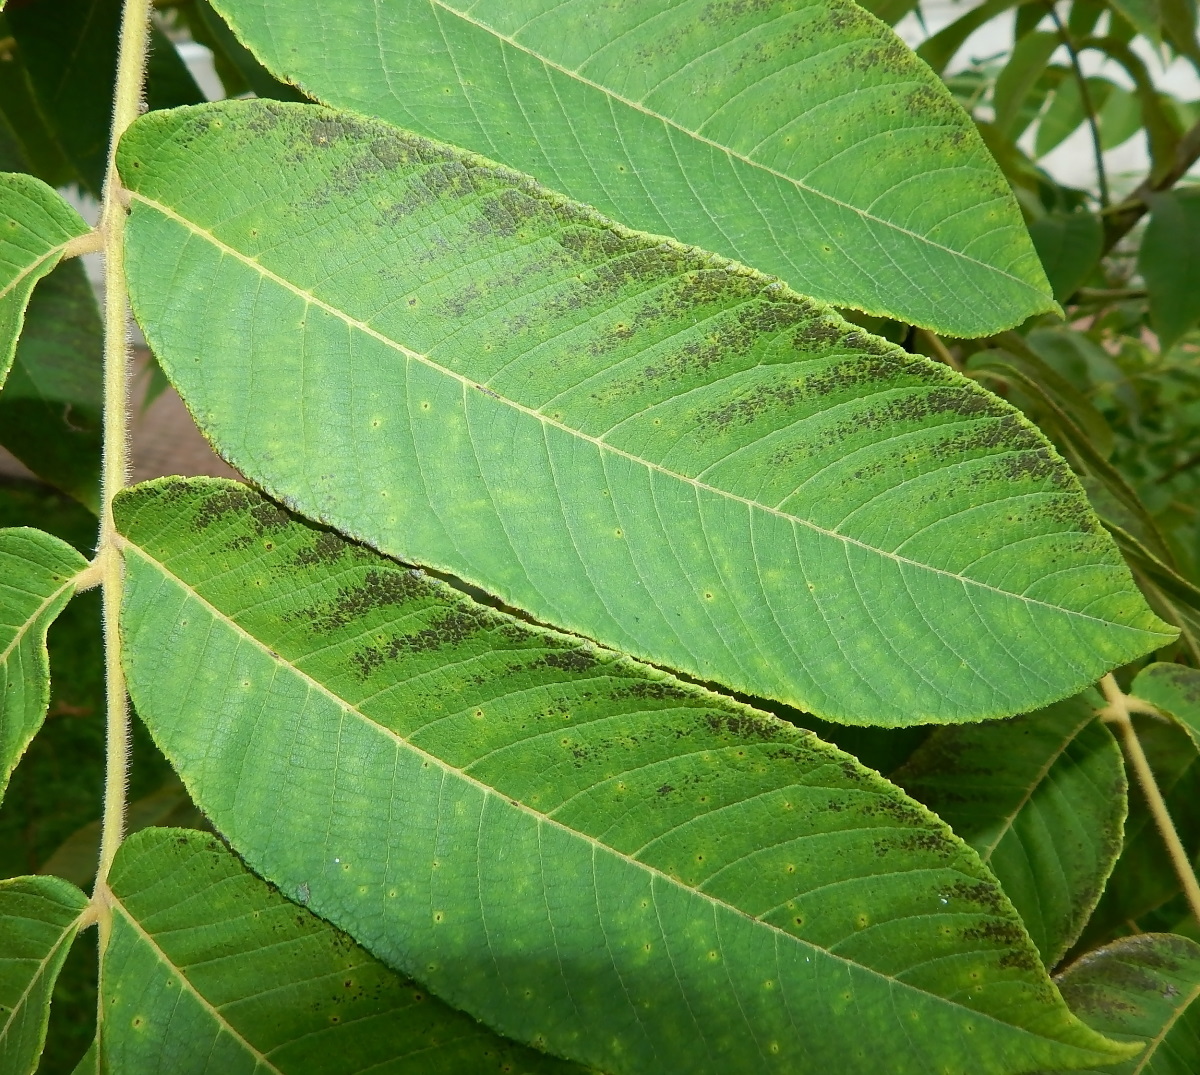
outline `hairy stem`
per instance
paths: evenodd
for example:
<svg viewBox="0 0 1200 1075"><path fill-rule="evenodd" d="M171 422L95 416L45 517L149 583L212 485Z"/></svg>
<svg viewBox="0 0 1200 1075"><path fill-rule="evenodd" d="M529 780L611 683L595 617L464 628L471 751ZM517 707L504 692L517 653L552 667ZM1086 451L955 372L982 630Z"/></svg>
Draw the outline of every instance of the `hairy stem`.
<svg viewBox="0 0 1200 1075"><path fill-rule="evenodd" d="M123 258L123 244L126 212L115 164L116 148L122 134L139 115L146 65L151 0L124 0L112 127L100 225L105 252L104 421L101 518L97 561L101 572L107 700L106 774L100 855L93 900L104 901L107 877L124 832L129 744L129 717L118 621L123 587L123 564L112 514L113 497L126 485L128 469L128 300ZM103 942L106 933L104 915L100 922Z"/></svg>
<svg viewBox="0 0 1200 1075"><path fill-rule="evenodd" d="M1105 720L1118 726L1124 749L1173 864L1193 917L1200 922L1200 886L1188 855L1180 839L1130 717L1131 699L1121 691L1112 674L1104 677L1100 684L1108 704L1102 714Z"/></svg>

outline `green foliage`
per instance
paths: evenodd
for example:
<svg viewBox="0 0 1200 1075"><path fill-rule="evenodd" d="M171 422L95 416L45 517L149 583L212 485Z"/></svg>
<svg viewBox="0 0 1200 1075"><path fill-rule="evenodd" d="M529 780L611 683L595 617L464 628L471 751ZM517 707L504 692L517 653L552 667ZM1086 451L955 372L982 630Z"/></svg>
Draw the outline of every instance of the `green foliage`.
<svg viewBox="0 0 1200 1075"><path fill-rule="evenodd" d="M45 1038L53 985L81 922L88 901L82 892L64 881L49 877L18 877L0 881L0 1069L8 1075L31 1075L37 1068Z"/></svg>
<svg viewBox="0 0 1200 1075"><path fill-rule="evenodd" d="M1053 307L1041 270L998 169L943 87L882 25L847 0L793 0L789 3L587 2L553 6L534 0L408 2L370 11L352 0L293 0L289 20L277 20L271 0L217 0L215 5L264 64L326 103L373 114L425 136L452 142L510 165L632 227L703 246L782 277L815 298L968 336L1000 330ZM320 36L309 32L315 18L326 28Z"/></svg>
<svg viewBox="0 0 1200 1075"><path fill-rule="evenodd" d="M666 666L849 723L976 720L1054 701L1171 639L1141 598L1065 466L1017 413L948 370L870 336L771 280L710 255L625 230L490 163L349 115L309 107L239 102L145 117L124 138L118 166L132 194L130 287L135 310L160 361L213 441L241 471L289 503L394 555L452 572L536 616ZM261 397L244 389L252 379L266 386L279 423L260 422ZM360 255L332 273L326 255L354 238ZM215 169L235 176L236 201L210 181ZM202 360L214 346L230 356L220 367ZM358 463L386 457L386 471Z"/></svg>
<svg viewBox="0 0 1200 1075"><path fill-rule="evenodd" d="M1200 898L1200 355L1194 237L1200 106L1157 84L1159 58L1200 62L1193 0L982 0L911 53L888 31L912 0L799 0L394 0L374 6L330 0L13 0L0 14L0 438L45 484L0 487L0 783L0 1073L445 1072L766 1075L838 1073L1190 1072L1200 1064ZM123 306L127 297L158 364L215 447L248 481L163 479L125 492ZM1081 129L1096 152L1144 139L1150 170L1072 190L1041 159ZM188 36L208 46L226 95L275 99L206 104L172 43ZM973 30L1005 17L1012 46L975 62L956 55ZM102 319L75 254L102 247L109 301ZM104 198L94 234L53 187Z"/></svg>
<svg viewBox="0 0 1200 1075"><path fill-rule="evenodd" d="M1119 1066L1105 1069L1115 1075L1190 1075L1200 1067L1200 1007L1193 1005L1200 993L1200 945L1186 938L1164 934L1145 934L1119 941L1084 957L1070 967L1059 980L1063 993L1087 1023L1117 1039L1144 1042L1147 1046L1141 1054Z"/></svg>
<svg viewBox="0 0 1200 1075"><path fill-rule="evenodd" d="M1045 710L1007 722L938 730L893 777L894 781L945 819L994 872L1020 914L1047 965L1054 966L1078 936L1096 904L1121 849L1126 807L1126 782L1120 752L1111 734L1095 717L1100 698L1091 692Z"/></svg>

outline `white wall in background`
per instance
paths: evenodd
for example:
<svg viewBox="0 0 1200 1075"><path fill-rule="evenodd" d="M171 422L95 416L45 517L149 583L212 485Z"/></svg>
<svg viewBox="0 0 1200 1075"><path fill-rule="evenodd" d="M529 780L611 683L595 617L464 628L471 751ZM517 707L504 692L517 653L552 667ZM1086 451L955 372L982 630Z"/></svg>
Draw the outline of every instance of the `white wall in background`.
<svg viewBox="0 0 1200 1075"><path fill-rule="evenodd" d="M1090 134L1085 125L1040 160L1040 164L1059 182L1072 187L1095 189L1096 172ZM1132 47L1147 64L1156 85L1185 101L1200 99L1200 76L1186 60L1178 59L1168 65L1145 40L1138 39ZM976 31L968 38L948 68L952 72L970 66L971 62L1007 52L1011 46L1015 15L1010 11ZM1139 134L1104 154L1105 170L1115 193L1127 192L1144 177L1149 167L1149 159L1143 134ZM950 0L925 0L921 5L924 25L915 13L909 13L896 27L896 33L911 47L915 47L966 12L974 5ZM1099 53L1090 51L1082 54L1080 64L1086 75L1101 75L1122 86L1132 89L1132 83L1121 66ZM1019 143L1026 152L1032 153L1033 132L1028 130ZM1054 54L1051 62L1067 64L1069 59L1064 47ZM1052 29L1053 25L1048 16L1043 22L1042 29ZM1200 166L1191 173L1200 177Z"/></svg>

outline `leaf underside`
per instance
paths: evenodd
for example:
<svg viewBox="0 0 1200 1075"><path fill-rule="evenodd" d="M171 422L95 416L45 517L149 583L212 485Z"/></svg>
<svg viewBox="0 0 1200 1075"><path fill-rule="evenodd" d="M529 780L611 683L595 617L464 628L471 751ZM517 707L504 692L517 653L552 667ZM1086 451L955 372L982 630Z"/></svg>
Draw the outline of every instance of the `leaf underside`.
<svg viewBox="0 0 1200 1075"><path fill-rule="evenodd" d="M356 1075L479 1075L484 1072L511 1072L515 1075L584 1075L584 1069L502 1040L468 1017L449 1008L379 963L341 932L287 900L251 874L216 838L184 829L148 829L129 838L120 849L109 881L113 895L113 932L105 952L101 988L104 1017L98 1061L102 1069L123 1075Z"/></svg>
<svg viewBox="0 0 1200 1075"><path fill-rule="evenodd" d="M700 245L783 277L798 290L837 305L854 307L960 336L987 335L1055 307L1014 198L968 117L933 73L883 24L846 0L583 0L550 6L542 0L414 0L365 6L355 0L293 0L284 19L268 0L217 0L216 5L267 67L327 103L356 110L492 157L633 227Z"/></svg>
<svg viewBox="0 0 1200 1075"><path fill-rule="evenodd" d="M0 388L4 385L11 366L26 307L35 284L56 266L67 241L88 231L88 226L69 204L55 191L40 180L24 173L0 173Z"/></svg>
<svg viewBox="0 0 1200 1075"><path fill-rule="evenodd" d="M1173 635L1151 614L1065 463L1016 410L949 370L868 335L768 278L704 252L628 231L493 164L358 117L313 106L233 102L142 117L122 141L119 167L132 195L128 268L134 308L156 354L204 430L235 467L299 510L401 558L447 570L548 621L666 666L849 723L895 724L983 719L1051 703Z"/></svg>
<svg viewBox="0 0 1200 1075"><path fill-rule="evenodd" d="M33 528L0 528L0 800L14 767L43 721L49 699L49 668L45 632L73 593L73 578L88 564L84 557L63 541Z"/></svg>
<svg viewBox="0 0 1200 1075"><path fill-rule="evenodd" d="M63 880L47 877L20 877L0 881L0 1070L7 1075L31 1075L36 1070L44 1043L54 982L78 929L78 919L88 900L83 893Z"/></svg>
<svg viewBox="0 0 1200 1075"><path fill-rule="evenodd" d="M1094 713L1103 703L1094 690L1041 711L1009 721L937 730L891 779L945 820L990 866L1027 927L1047 966L1054 966L1076 939L1100 897L1122 846L1122 829L1127 810L1127 786L1121 752L1111 734Z"/></svg>
<svg viewBox="0 0 1200 1075"><path fill-rule="evenodd" d="M141 715L200 807L252 867L395 967L508 1036L610 1072L875 1072L884 1048L893 1072L1014 1072L1111 1060L1104 1040L1084 1033L1059 1002L1013 909L977 858L941 821L850 757L805 732L582 640L539 628L475 603L457 590L292 517L245 487L218 481L169 479L121 494L115 510L129 570L123 620L131 695Z"/></svg>
<svg viewBox="0 0 1200 1075"><path fill-rule="evenodd" d="M1200 947L1193 940L1169 934L1148 933L1125 938L1079 959L1057 980L1073 1009L1092 1026L1119 1039L1144 1042L1145 1050L1124 1063L1103 1069L1109 1075L1191 1075L1200 1070L1200 988Z"/></svg>

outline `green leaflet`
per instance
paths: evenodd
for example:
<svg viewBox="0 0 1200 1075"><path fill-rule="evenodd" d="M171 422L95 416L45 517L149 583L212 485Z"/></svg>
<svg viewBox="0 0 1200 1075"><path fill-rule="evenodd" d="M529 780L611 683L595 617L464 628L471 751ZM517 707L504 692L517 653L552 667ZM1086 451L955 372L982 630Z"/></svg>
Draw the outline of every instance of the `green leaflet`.
<svg viewBox="0 0 1200 1075"><path fill-rule="evenodd" d="M577 638L530 625L480 605L448 586L296 519L245 487L222 481L166 479L120 495L115 511L126 544L127 588L122 620L131 693L138 711L208 817L252 867L395 967L508 1036L611 1072L875 1072L884 1048L893 1074L1009 1072L1103 1062L1115 1054L1071 1019L1052 988L1018 919L985 867L937 818L851 758L810 734Z"/></svg>
<svg viewBox="0 0 1200 1075"><path fill-rule="evenodd" d="M1165 905L1180 893L1180 883L1136 781L1129 789L1129 815L1125 823L1124 846L1101 898L1076 947L1076 955L1129 933L1129 922L1138 922ZM1178 724L1140 715L1134 717L1135 728L1182 842L1194 859L1200 850L1200 758L1191 739Z"/></svg>
<svg viewBox="0 0 1200 1075"><path fill-rule="evenodd" d="M113 932L103 959L101 1043L80 1068L123 1075L356 1075L476 1075L491 1071L528 1075L584 1075L581 1068L500 1039L468 1017L425 995L419 987L388 970L336 929L288 901L252 874L215 837L182 829L148 829L123 843L109 879L114 899Z"/></svg>
<svg viewBox="0 0 1200 1075"><path fill-rule="evenodd" d="M49 673L45 632L72 595L75 576L88 565L84 557L60 539L32 528L0 529L0 800L14 767L44 719L49 695Z"/></svg>
<svg viewBox="0 0 1200 1075"><path fill-rule="evenodd" d="M1200 319L1200 213L1200 190L1185 190L1154 195L1151 201L1151 218L1139 251L1138 266L1145 281L1149 297L1151 319L1164 353Z"/></svg>
<svg viewBox="0 0 1200 1075"><path fill-rule="evenodd" d="M206 432L238 469L304 512L402 558L453 572L537 616L641 657L839 721L888 725L982 719L1040 706L1081 689L1111 668L1159 646L1174 633L1150 613L1066 466L1017 411L947 369L870 336L771 279L710 254L626 230L494 164L343 112L270 102L228 102L140 118L123 140L119 164L133 198L127 245L133 306L158 358Z"/></svg>
<svg viewBox="0 0 1200 1075"><path fill-rule="evenodd" d="M1045 710L1008 721L975 726L939 729L891 779L938 814L988 863L1021 916L1046 965L1054 966L1076 939L1098 901L1122 847L1122 828L1127 809L1127 787L1121 753L1111 733L1095 717L1095 709L1104 704L1094 690Z"/></svg>
<svg viewBox="0 0 1200 1075"><path fill-rule="evenodd" d="M410 0L365 6L357 0L292 0L284 10L270 0L216 0L215 5L267 68L325 102L370 114L497 159L637 229L674 236L771 272L813 297L963 336L985 335L1056 308L1008 187L969 120L939 80L881 23L848 0L583 0L561 5L535 0Z"/></svg>
<svg viewBox="0 0 1200 1075"><path fill-rule="evenodd" d="M1121 1065L1102 1069L1109 1075L1193 1075L1200 1070L1200 1008L1194 1003L1200 994L1200 945L1186 938L1167 934L1148 933L1123 939L1079 959L1057 981L1072 1008L1093 1027L1121 1039L1146 1043L1144 1051Z"/></svg>
<svg viewBox="0 0 1200 1075"><path fill-rule="evenodd" d="M88 231L88 226L69 204L49 186L32 176L20 173L0 173L0 388L7 378L31 293L37 281L50 272L58 262L67 243Z"/></svg>
<svg viewBox="0 0 1200 1075"><path fill-rule="evenodd" d="M79 920L88 900L77 888L60 879L47 877L19 877L0 881L0 1070L6 1075L31 1075L36 1070L44 1042L52 992L59 971L79 927Z"/></svg>
<svg viewBox="0 0 1200 1075"><path fill-rule="evenodd" d="M1134 680L1131 691L1135 697L1151 703L1163 712L1174 718L1188 733L1196 747L1200 750L1200 673L1195 669L1172 663L1154 663L1143 669Z"/></svg>
<svg viewBox="0 0 1200 1075"><path fill-rule="evenodd" d="M38 284L30 299L8 382L0 396L0 442L38 476L78 499L94 512L99 512L99 481L102 423L102 327L95 297L80 260L62 263Z"/></svg>

